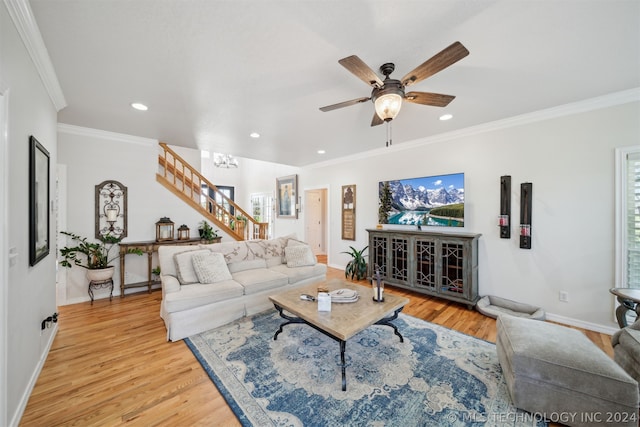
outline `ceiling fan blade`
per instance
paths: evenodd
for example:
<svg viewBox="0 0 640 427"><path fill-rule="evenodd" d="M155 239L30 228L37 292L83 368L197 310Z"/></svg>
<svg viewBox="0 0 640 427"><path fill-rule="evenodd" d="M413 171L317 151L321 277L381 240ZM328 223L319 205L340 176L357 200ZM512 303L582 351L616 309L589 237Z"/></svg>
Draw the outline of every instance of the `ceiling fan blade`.
<svg viewBox="0 0 640 427"><path fill-rule="evenodd" d="M420 65L403 77L401 81L404 86L409 86L425 79L435 74L467 56L470 52L459 42L455 42Z"/></svg>
<svg viewBox="0 0 640 427"><path fill-rule="evenodd" d="M321 111L326 112L345 107L368 101L372 98L369 97L362 97L364 98L360 98L347 101L331 105L325 106L320 108Z"/></svg>
<svg viewBox="0 0 640 427"><path fill-rule="evenodd" d="M383 82L373 70L356 55L353 55L337 61L345 68L368 85L374 87L383 87Z"/></svg>
<svg viewBox="0 0 640 427"><path fill-rule="evenodd" d="M456 96L433 93L421 92L409 92L405 94L405 99L409 102L425 105L440 107L446 107Z"/></svg>
<svg viewBox="0 0 640 427"><path fill-rule="evenodd" d="M380 118L376 112L374 112L374 115L372 119L371 126L376 126L381 124L385 122Z"/></svg>

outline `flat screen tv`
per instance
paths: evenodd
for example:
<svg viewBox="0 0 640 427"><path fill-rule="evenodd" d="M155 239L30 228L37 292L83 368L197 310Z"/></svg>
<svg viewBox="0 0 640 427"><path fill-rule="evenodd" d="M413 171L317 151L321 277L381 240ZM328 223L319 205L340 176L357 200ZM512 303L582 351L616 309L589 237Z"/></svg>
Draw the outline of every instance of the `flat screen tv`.
<svg viewBox="0 0 640 427"><path fill-rule="evenodd" d="M390 201L387 205L388 224L408 225L462 227L464 226L464 173L452 174L379 182L379 191L380 205L382 207L386 185L390 194Z"/></svg>

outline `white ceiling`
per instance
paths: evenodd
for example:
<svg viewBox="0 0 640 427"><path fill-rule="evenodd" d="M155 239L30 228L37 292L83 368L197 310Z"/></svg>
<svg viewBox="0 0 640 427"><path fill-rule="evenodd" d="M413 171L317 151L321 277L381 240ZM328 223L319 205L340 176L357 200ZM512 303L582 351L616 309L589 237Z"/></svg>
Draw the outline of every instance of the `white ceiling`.
<svg viewBox="0 0 640 427"><path fill-rule="evenodd" d="M236 156L301 166L385 146L386 126L370 127L374 104L368 102L329 112L319 112L319 107L369 95L372 89L339 65L337 60L355 53L374 70L387 61L397 64L393 77L399 78L456 40L463 43L471 54L438 74L411 87L415 91L429 91L457 96L446 109L405 103L392 128L394 145L459 129L640 86L640 0L500 0L421 0L302 1L248 0L30 0L31 5L68 105L59 112L59 122L68 124L157 139L173 145L230 153ZM132 110L130 102L143 102L149 106L147 113ZM447 122L437 120L445 111L455 116ZM263 135L258 140L248 137L253 130Z"/></svg>

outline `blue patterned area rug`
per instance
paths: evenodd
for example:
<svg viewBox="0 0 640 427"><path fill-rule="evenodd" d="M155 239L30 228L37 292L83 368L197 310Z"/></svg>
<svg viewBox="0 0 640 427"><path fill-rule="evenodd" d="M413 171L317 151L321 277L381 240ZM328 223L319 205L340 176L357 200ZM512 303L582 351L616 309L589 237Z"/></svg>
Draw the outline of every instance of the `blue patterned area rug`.
<svg viewBox="0 0 640 427"><path fill-rule="evenodd" d="M403 314L394 322L404 337L403 344L388 326L373 326L346 341L347 391L341 391L340 344L308 326L299 324L287 325L274 342L273 335L283 321L274 309L191 337L184 340L216 385L240 421L245 426L455 426L545 426L545 422L512 406L498 360L494 344Z"/></svg>

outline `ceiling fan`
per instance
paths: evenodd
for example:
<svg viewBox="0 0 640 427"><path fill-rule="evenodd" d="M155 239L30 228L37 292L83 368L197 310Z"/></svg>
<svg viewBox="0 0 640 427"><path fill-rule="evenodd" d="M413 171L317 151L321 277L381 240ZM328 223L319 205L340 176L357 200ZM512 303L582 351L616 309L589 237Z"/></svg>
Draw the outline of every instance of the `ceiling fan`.
<svg viewBox="0 0 640 427"><path fill-rule="evenodd" d="M400 80L392 79L388 76L396 69L394 63L386 63L380 66L380 71L385 77L383 82L374 71L356 55L349 56L338 61L345 68L373 88L370 96L355 99L319 108L325 112L372 100L375 107L375 112L370 126L376 126L390 121L396 117L404 100L418 104L441 107L446 107L456 96L425 92L405 92L406 87L419 82L439 72L458 61L467 56L470 52L459 42L455 42L420 65L406 75Z"/></svg>

